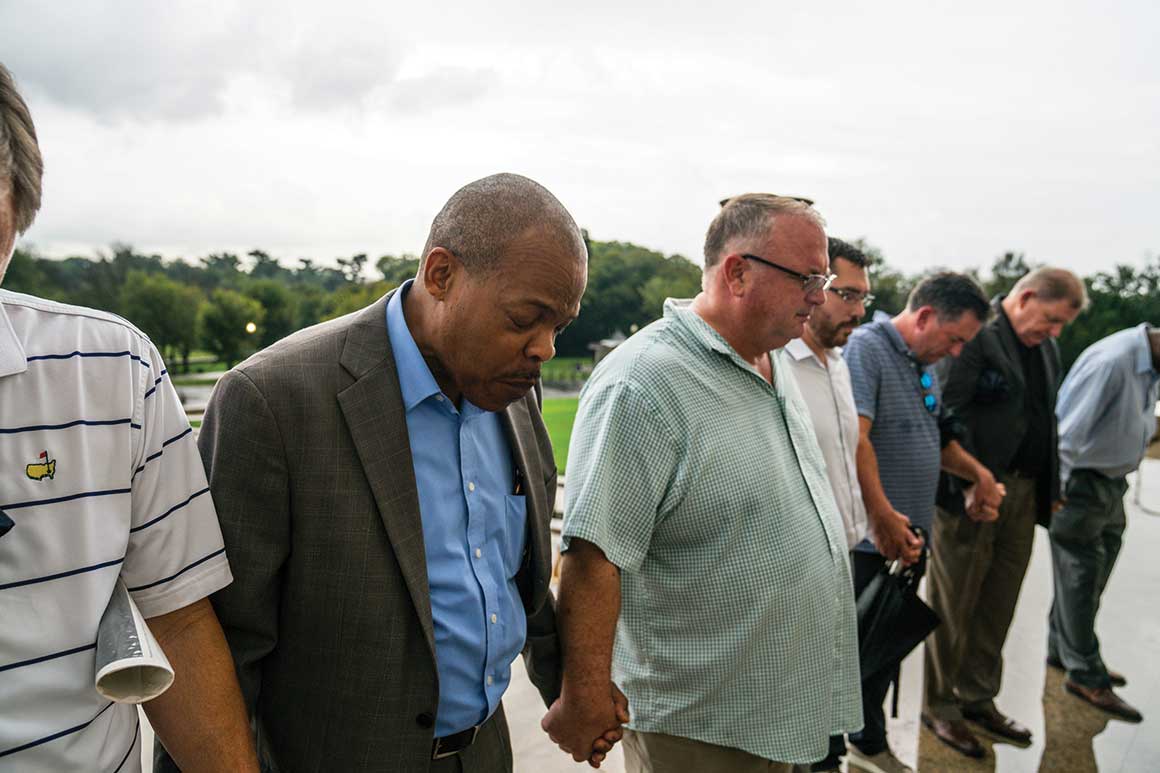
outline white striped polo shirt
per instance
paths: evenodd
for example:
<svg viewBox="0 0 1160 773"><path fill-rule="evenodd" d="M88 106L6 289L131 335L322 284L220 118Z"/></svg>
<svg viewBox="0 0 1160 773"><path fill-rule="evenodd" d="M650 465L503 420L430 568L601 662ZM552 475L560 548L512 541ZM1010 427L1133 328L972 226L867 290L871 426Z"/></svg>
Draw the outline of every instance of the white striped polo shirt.
<svg viewBox="0 0 1160 773"><path fill-rule="evenodd" d="M114 315L0 290L0 507L15 524L0 540L0 771L61 770L140 771L140 736L135 706L110 703L94 690L96 628L119 576L146 618L178 610L227 585L232 579L194 436L158 353L144 334Z"/></svg>

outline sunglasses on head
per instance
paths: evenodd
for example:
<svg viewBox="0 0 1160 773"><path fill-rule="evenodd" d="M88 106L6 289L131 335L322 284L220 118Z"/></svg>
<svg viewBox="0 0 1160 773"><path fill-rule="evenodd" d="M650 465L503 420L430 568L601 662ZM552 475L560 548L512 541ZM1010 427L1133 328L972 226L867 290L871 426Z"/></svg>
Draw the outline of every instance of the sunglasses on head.
<svg viewBox="0 0 1160 773"><path fill-rule="evenodd" d="M767 194L778 198L787 199L803 203L808 206L812 207L815 203L813 199L798 196L775 194ZM724 207L737 196L721 199L719 202L719 206Z"/></svg>

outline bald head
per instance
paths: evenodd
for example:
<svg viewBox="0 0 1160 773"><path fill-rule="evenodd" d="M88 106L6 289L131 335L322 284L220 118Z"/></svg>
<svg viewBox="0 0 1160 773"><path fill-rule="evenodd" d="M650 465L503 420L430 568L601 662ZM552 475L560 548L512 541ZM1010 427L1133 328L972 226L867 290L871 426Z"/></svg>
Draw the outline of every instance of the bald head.
<svg viewBox="0 0 1160 773"><path fill-rule="evenodd" d="M423 252L424 262L433 249L441 247L455 255L470 271L489 273L497 269L513 243L528 235L535 234L563 248L564 252L584 261L586 253L583 237L573 218L551 192L531 179L516 174L500 173L469 183L455 193L435 217Z"/></svg>

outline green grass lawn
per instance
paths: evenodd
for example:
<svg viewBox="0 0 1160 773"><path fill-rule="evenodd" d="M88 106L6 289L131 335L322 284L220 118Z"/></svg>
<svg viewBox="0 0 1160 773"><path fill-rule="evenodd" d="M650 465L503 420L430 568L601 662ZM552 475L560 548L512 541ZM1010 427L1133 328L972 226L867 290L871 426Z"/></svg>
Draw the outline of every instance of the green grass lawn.
<svg viewBox="0 0 1160 773"><path fill-rule="evenodd" d="M187 374L172 376L171 381L176 386L213 386L218 382L218 377L204 377L196 374Z"/></svg>
<svg viewBox="0 0 1160 773"><path fill-rule="evenodd" d="M544 400L543 413L553 447L557 466L560 473L564 473L574 418L578 407L578 398L548 398Z"/></svg>
<svg viewBox="0 0 1160 773"><path fill-rule="evenodd" d="M589 355L581 357L557 357L543 364L541 371L542 378L546 381L581 381L586 380L591 371L592 359Z"/></svg>

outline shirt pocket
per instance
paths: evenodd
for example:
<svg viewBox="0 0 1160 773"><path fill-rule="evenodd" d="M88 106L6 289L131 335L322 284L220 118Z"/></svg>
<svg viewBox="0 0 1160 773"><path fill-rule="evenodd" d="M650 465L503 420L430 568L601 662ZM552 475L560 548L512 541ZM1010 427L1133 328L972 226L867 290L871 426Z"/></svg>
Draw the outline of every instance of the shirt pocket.
<svg viewBox="0 0 1160 773"><path fill-rule="evenodd" d="M523 556L526 543L527 523L527 501L525 495L507 494L504 498L504 513L502 531L499 537L506 577L511 578L517 574L523 562Z"/></svg>

